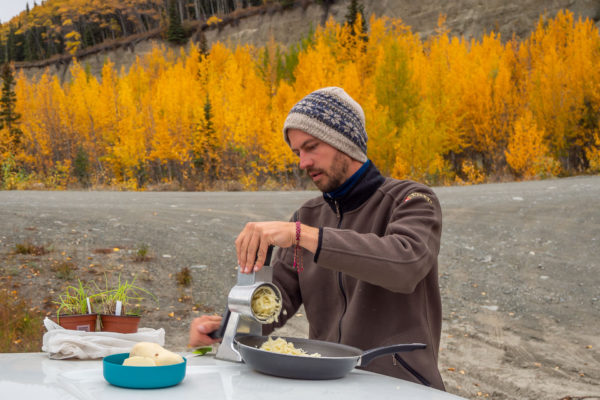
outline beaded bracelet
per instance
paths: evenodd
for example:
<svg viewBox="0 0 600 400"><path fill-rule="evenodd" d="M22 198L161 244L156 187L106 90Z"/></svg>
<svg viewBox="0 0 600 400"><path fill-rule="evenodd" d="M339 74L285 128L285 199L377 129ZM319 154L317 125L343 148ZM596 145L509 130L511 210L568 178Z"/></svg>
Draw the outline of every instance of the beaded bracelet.
<svg viewBox="0 0 600 400"><path fill-rule="evenodd" d="M299 272L303 271L303 267L302 250L299 245L300 241L301 231L301 224L299 220L297 220L296 223L296 241L294 251L293 268L297 270Z"/></svg>

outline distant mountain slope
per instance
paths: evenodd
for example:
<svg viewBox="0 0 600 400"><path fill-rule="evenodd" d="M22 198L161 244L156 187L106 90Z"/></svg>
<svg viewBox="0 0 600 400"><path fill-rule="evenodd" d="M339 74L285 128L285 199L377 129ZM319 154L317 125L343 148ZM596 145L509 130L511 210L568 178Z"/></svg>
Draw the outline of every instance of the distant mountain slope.
<svg viewBox="0 0 600 400"><path fill-rule="evenodd" d="M0 26L0 47L5 51L0 51L0 62L11 61L28 62L46 59L62 54L79 55L80 51L95 47L100 44L134 36L138 37L157 30L161 32L163 37L173 42L179 42L188 37L199 23L210 22L212 16L231 18L250 9L280 9L295 3L288 0L102 0L45 0L38 5L34 0L32 9L28 3L26 10Z"/></svg>
<svg viewBox="0 0 600 400"><path fill-rule="evenodd" d="M477 38L486 32L497 31L505 38L511 38L514 33L518 37L525 37L534 29L541 15L553 18L560 9L567 9L573 12L576 18L590 18L598 24L600 20L600 2L588 0L557 0L552 2L541 0L464 0L458 1L436 0L361 0L367 18L373 15L400 19L414 31L426 37L434 33L440 16L445 16L445 24L451 33L468 38ZM219 41L259 45L266 43L272 34L279 43L287 44L296 42L306 35L310 28L324 23L329 17L339 22L344 21L350 1L337 1L326 7L311 2L307 7L293 7L283 12L262 14L239 19L234 22L206 32L206 36L209 42Z"/></svg>
<svg viewBox="0 0 600 400"><path fill-rule="evenodd" d="M40 26L54 20L54 35L63 34L64 39L54 38L57 47L64 46L63 52L27 60L21 54L21 61L16 63L16 67L25 70L28 75L36 75L42 69L52 65L57 73L66 73L73 53L81 61L87 64L93 73L99 72L105 59L110 58L118 67L130 65L136 57L148 53L156 42L165 42L168 25L168 0L47 0L44 4L33 8L28 14L24 12L16 20L1 26L0 43L5 51L0 51L0 63L9 52L10 29L26 38L27 32L39 30L30 21L37 21ZM350 1L337 0L269 1L264 5L261 0L228 1L222 0L174 0L177 5L187 4L187 7L177 7L178 15L191 42L206 41L207 46L218 41L233 44L249 44L259 46L268 42L271 37L285 45L296 43L313 29L330 18L340 22L344 21ZM415 32L425 38L435 32L440 16L445 16L445 25L451 33L469 38L476 38L492 30L500 33L503 38L527 36L542 15L552 17L561 9L569 9L578 18L600 20L600 2L588 0L556 0L551 2L539 0L527 0L513 1L491 0L483 2L476 0L446 1L439 0L362 0L367 18L373 15L400 19ZM78 33L66 38L68 30L74 28ZM23 53L27 50L27 40L22 39ZM221 17L209 19L213 11ZM17 22L24 24L17 30L13 30ZM78 46L73 37L80 39Z"/></svg>

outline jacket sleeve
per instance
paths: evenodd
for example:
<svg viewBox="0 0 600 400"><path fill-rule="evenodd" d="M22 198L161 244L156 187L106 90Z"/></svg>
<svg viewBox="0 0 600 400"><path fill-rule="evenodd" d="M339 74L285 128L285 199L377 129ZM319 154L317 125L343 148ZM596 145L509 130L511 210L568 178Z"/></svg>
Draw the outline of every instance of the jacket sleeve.
<svg viewBox="0 0 600 400"><path fill-rule="evenodd" d="M437 262L441 237L441 209L437 198L430 190L417 196L406 196L400 199L395 199L384 234L380 236L374 233L361 233L347 229L323 228L317 264L321 267L343 272L355 278L387 289L394 292L405 293L413 292L418 283L428 274Z"/></svg>

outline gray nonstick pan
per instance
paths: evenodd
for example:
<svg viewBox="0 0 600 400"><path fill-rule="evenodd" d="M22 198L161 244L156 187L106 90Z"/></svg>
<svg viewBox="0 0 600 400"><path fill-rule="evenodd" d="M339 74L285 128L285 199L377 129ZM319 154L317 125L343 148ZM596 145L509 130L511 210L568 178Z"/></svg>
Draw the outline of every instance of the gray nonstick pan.
<svg viewBox="0 0 600 400"><path fill-rule="evenodd" d="M299 356L270 352L259 348L269 338L265 336L244 335L235 338L234 342L244 362L253 369L266 374L288 378L315 380L337 379L346 376L354 367L366 365L375 358L383 355L426 348L425 344L418 343L406 344L399 344L377 348L365 351L351 346L323 341L297 338L281 337L298 348L302 348L307 354L319 353L322 357Z"/></svg>

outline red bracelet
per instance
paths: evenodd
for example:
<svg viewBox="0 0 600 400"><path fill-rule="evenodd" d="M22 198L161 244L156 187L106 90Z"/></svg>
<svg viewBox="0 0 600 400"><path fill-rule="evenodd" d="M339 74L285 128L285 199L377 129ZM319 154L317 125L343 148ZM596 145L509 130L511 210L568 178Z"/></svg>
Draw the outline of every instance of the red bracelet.
<svg viewBox="0 0 600 400"><path fill-rule="evenodd" d="M300 244L301 228L301 223L298 219L296 222L296 241L294 251L293 268L297 270L299 272L303 271L302 249L300 247L299 242Z"/></svg>
<svg viewBox="0 0 600 400"><path fill-rule="evenodd" d="M301 224L299 220L297 221L296 222L296 245L299 245L301 230Z"/></svg>

